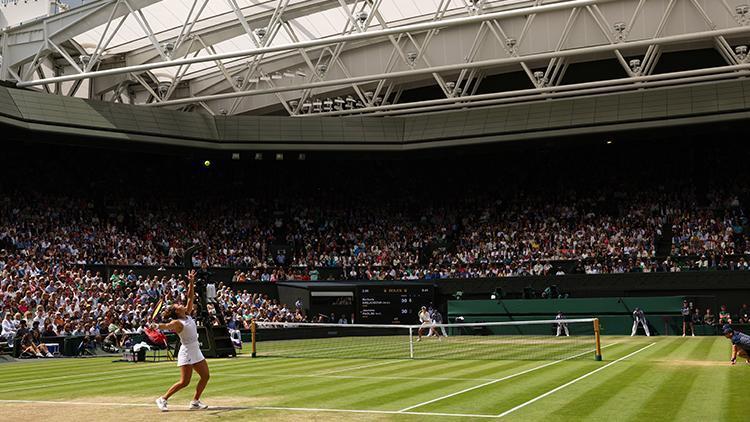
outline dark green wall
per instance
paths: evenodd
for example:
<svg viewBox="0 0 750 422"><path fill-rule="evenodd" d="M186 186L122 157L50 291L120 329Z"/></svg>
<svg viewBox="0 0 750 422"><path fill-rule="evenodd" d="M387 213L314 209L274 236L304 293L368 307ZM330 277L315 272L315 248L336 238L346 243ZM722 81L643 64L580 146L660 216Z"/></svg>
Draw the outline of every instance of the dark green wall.
<svg viewBox="0 0 750 422"><path fill-rule="evenodd" d="M455 322L455 318L460 316L464 318L464 322L483 322L535 320L552 320L558 311L562 311L569 318L599 318L603 335L630 335L632 327L632 311L636 306L644 310L653 334L660 335L681 334L681 319L680 310L684 296L663 296L665 297L598 298L568 299L496 300L472 300L448 301L448 317L450 322ZM580 329L582 333L591 332L591 327L571 327L571 329ZM552 331L552 325L535 329L547 332ZM715 333L714 329L700 331L707 333Z"/></svg>

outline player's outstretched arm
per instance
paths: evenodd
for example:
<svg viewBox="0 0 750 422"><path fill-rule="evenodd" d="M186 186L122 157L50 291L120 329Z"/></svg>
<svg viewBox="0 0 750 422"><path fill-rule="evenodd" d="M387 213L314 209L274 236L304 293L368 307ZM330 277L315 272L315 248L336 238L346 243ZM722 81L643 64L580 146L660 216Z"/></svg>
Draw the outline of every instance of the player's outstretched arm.
<svg viewBox="0 0 750 422"><path fill-rule="evenodd" d="M187 301L186 310L188 315L192 314L195 296L195 284L196 270L190 270L187 275L189 283L188 288L187 297Z"/></svg>
<svg viewBox="0 0 750 422"><path fill-rule="evenodd" d="M150 328L156 329L170 331L178 333L182 331L183 327L181 322L177 320L174 320L167 323L152 323Z"/></svg>
<svg viewBox="0 0 750 422"><path fill-rule="evenodd" d="M731 365L732 365L736 364L736 360L738 355L738 350L736 345L732 345L732 349L731 360L730 359Z"/></svg>

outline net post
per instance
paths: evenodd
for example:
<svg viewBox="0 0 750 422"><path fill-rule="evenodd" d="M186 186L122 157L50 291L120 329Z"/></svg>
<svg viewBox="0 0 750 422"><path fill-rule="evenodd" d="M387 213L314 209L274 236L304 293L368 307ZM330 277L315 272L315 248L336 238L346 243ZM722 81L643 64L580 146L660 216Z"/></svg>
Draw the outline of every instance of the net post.
<svg viewBox="0 0 750 422"><path fill-rule="evenodd" d="M596 318L593 320L595 339L596 350L595 353L595 360L597 361L601 361L602 359L601 347L600 332L600 327L599 320L600 319Z"/></svg>
<svg viewBox="0 0 750 422"><path fill-rule="evenodd" d="M251 323L251 357L254 358L256 357L256 322L253 320Z"/></svg>
<svg viewBox="0 0 750 422"><path fill-rule="evenodd" d="M409 346L410 358L412 359L414 358L413 343L413 328L411 327L409 327Z"/></svg>

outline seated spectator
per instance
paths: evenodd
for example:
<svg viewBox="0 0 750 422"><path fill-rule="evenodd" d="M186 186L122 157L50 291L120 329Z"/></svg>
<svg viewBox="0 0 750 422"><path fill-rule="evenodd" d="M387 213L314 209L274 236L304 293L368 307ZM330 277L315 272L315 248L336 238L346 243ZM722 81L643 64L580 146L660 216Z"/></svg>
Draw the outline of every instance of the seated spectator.
<svg viewBox="0 0 750 422"><path fill-rule="evenodd" d="M701 314L699 309L696 307L692 315L692 323L695 325L699 325L703 324L702 314Z"/></svg>
<svg viewBox="0 0 750 422"><path fill-rule="evenodd" d="M719 315L718 314L719 322L718 320L719 325L730 324L732 324L732 320L731 315L727 310L727 309L726 305L721 305Z"/></svg>
<svg viewBox="0 0 750 422"><path fill-rule="evenodd" d="M707 308L705 313L703 317L703 320L704 324L709 325L715 325L716 321L716 317L712 312L710 308Z"/></svg>
<svg viewBox="0 0 750 422"><path fill-rule="evenodd" d="M0 333L0 338L8 343L8 345L12 347L14 338L16 334L16 327L13 321L11 313L6 313L4 318L2 322L2 330Z"/></svg>
<svg viewBox="0 0 750 422"><path fill-rule="evenodd" d="M36 350L44 356L49 358L54 357L49 351L46 345L42 342L41 333L35 329L31 331L31 340Z"/></svg>
<svg viewBox="0 0 750 422"><path fill-rule="evenodd" d="M53 357L46 348L45 345L43 349L39 346L42 345L40 338L35 338L35 332L38 337L38 332L26 330L21 338L20 345L21 356L30 356L42 358L43 357Z"/></svg>
<svg viewBox="0 0 750 422"><path fill-rule="evenodd" d="M50 322L46 322L44 326L42 332L42 336L45 337L55 337L58 335L57 334L52 325Z"/></svg>

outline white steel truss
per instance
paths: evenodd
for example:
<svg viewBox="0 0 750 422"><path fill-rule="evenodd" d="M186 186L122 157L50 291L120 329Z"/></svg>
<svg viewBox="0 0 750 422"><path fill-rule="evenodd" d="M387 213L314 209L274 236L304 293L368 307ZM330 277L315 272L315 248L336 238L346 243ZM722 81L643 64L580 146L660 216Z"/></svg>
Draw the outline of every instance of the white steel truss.
<svg viewBox="0 0 750 422"><path fill-rule="evenodd" d="M405 5L397 0L232 0L183 2L184 13L169 25L153 26L162 22L150 10L171 0L98 0L81 8L0 32L0 78L17 82L18 87L30 87L61 95L81 95L104 100L229 115L280 110L292 116L390 115L587 95L748 76L748 46L750 42L750 7L741 0L427 0L410 3L414 10L394 17L394 10ZM713 47L726 64L696 64L689 70L656 72L664 52L696 50ZM620 76L605 76L589 82L565 82L570 64L613 59L623 69ZM522 71L530 85L507 88L487 87L486 77ZM433 85L442 98L405 99L405 91ZM85 46L80 39L95 28L96 42ZM324 36L316 36L324 18L331 28ZM122 31L138 32L138 37L123 40ZM249 43L248 48L231 48L231 43Z"/></svg>

